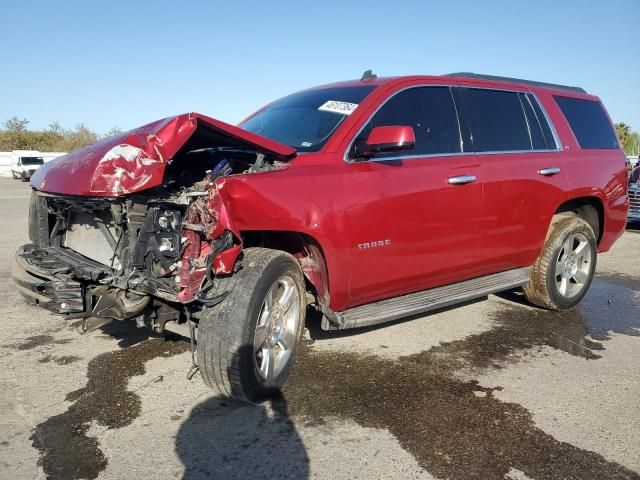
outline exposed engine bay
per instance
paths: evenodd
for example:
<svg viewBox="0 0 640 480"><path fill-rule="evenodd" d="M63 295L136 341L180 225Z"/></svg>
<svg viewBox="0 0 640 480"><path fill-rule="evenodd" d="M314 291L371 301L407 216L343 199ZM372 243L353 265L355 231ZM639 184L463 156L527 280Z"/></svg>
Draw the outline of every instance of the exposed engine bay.
<svg viewBox="0 0 640 480"><path fill-rule="evenodd" d="M32 244L24 246L18 254L31 274L42 273L42 284L38 287L45 297L55 299L41 306L75 318L98 317L120 320L139 316L157 331L163 331L165 321L177 320L182 313L182 305L192 304L195 316L198 309L218 304L225 295L214 288L214 276L231 274L243 242L227 213L218 190L226 176L261 172L280 168L283 164L268 154L237 146L205 147L188 142L167 164L162 185L132 194L115 197L81 197L52 194L34 190L31 201L29 231Z"/></svg>

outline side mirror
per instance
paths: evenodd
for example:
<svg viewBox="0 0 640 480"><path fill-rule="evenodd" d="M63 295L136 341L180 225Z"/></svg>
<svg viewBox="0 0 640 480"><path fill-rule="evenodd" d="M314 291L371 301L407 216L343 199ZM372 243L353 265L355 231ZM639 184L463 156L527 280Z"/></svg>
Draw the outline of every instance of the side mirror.
<svg viewBox="0 0 640 480"><path fill-rule="evenodd" d="M367 158L382 153L393 152L412 149L415 145L415 135L412 126L380 126L372 129L366 141L360 142L356 145L356 155Z"/></svg>

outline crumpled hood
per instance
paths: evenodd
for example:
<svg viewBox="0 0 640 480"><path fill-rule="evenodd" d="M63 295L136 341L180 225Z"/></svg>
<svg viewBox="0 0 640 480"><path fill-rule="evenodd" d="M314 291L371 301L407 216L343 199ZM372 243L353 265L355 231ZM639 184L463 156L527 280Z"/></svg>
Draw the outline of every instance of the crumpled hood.
<svg viewBox="0 0 640 480"><path fill-rule="evenodd" d="M45 192L71 195L115 197L140 191L160 185L163 180L165 167L171 159L195 132L197 128L207 128L222 134L262 153L268 153L283 161L291 159L296 153L293 148L212 118L196 113L189 113L159 120L62 156L41 166L31 178L31 186Z"/></svg>

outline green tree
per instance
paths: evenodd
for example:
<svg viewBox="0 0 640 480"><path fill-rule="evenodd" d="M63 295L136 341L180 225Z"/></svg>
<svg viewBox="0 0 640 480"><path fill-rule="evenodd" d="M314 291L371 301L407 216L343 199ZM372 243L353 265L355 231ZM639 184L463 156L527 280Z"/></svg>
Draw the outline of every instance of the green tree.
<svg viewBox="0 0 640 480"><path fill-rule="evenodd" d="M620 141L622 148L627 155L638 155L640 151L640 134L633 131L629 125L624 122L620 122L615 124L616 132Z"/></svg>
<svg viewBox="0 0 640 480"><path fill-rule="evenodd" d="M66 131L61 125L58 121L53 121L55 122L50 123L48 127L47 131L57 136L62 137L67 133Z"/></svg>
<svg viewBox="0 0 640 480"><path fill-rule="evenodd" d="M82 123L77 125L73 130L67 132L62 143L63 149L65 151L72 151L96 143L98 140L98 135L89 129Z"/></svg>
<svg viewBox="0 0 640 480"><path fill-rule="evenodd" d="M637 132L632 132L629 139L625 153L628 155L640 155L640 134Z"/></svg>
<svg viewBox="0 0 640 480"><path fill-rule="evenodd" d="M22 133L26 132L29 121L25 119L20 119L15 116L3 121L3 128L6 132L13 133Z"/></svg>
<svg viewBox="0 0 640 480"><path fill-rule="evenodd" d="M31 148L32 139L30 137L27 127L29 122L25 119L20 119L14 116L6 120L2 123L3 129L0 136L0 150L27 149Z"/></svg>
<svg viewBox="0 0 640 480"><path fill-rule="evenodd" d="M28 130L29 121L25 119L20 119L15 116L0 123L0 151L8 151L16 149L28 149L44 151L71 151L95 143L99 140L99 136L83 124L79 124L73 129L64 129L59 122L52 122L46 130Z"/></svg>
<svg viewBox="0 0 640 480"><path fill-rule="evenodd" d="M119 135L123 133L123 131L120 127L116 126L115 126L110 129L110 130L106 132L103 138L108 138L113 137Z"/></svg>

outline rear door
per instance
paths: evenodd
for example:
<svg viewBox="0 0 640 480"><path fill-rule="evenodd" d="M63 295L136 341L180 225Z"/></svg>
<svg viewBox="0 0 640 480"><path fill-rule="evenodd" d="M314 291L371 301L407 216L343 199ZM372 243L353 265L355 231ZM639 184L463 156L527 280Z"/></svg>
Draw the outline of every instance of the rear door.
<svg viewBox="0 0 640 480"><path fill-rule="evenodd" d="M559 148L551 125L534 95L525 91L521 92L478 88L460 88L458 92L464 103L464 114L470 126L475 151L483 173L483 208L481 228L483 233L481 248L484 259L485 274L533 264L546 235L550 220L556 209L566 199L566 177L563 171L563 155Z"/></svg>
<svg viewBox="0 0 640 480"><path fill-rule="evenodd" d="M398 92L386 101L364 126L353 142L365 140L374 126L407 125L414 129L416 144L414 150L383 154L365 161L355 160L353 151L349 154L345 178L346 218L350 247L350 304L355 305L457 281L474 276L479 257L480 221L482 193L482 182L478 161L472 152L465 153L455 104L450 87L444 86L416 86ZM453 184L454 179L466 176L473 179L468 183Z"/></svg>

